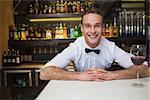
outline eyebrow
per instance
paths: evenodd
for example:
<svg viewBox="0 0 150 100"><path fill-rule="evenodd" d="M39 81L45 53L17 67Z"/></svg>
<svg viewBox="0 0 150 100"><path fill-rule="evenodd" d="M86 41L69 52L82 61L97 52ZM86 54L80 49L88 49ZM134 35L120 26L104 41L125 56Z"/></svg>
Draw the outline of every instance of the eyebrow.
<svg viewBox="0 0 150 100"><path fill-rule="evenodd" d="M102 25L104 23L96 23L93 25ZM85 23L87 24L82 24L85 25L92 25L89 23Z"/></svg>

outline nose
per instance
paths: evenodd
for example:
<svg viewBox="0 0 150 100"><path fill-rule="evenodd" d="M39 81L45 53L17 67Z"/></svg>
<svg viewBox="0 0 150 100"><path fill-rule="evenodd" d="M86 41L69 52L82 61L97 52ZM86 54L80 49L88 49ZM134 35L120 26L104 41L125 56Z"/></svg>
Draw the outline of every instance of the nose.
<svg viewBox="0 0 150 100"><path fill-rule="evenodd" d="M95 28L96 27L92 26L90 31L93 33L95 33Z"/></svg>

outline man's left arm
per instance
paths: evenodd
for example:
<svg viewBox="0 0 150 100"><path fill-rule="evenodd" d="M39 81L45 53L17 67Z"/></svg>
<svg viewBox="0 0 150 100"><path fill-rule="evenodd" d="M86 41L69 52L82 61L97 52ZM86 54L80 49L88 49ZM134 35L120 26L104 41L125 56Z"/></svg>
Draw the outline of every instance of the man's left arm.
<svg viewBox="0 0 150 100"><path fill-rule="evenodd" d="M130 67L122 70L110 71L107 72L107 77L103 79L106 80L111 80L122 79L126 79L135 78L136 76L137 71L137 67L138 66L134 65ZM140 71L140 77L145 77L150 76L150 68L149 70L148 66L144 65L140 65L139 69Z"/></svg>

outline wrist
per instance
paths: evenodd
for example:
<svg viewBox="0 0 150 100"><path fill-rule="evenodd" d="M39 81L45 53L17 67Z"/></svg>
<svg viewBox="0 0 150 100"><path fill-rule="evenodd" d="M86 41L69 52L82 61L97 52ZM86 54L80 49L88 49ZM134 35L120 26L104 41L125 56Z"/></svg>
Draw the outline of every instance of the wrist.
<svg viewBox="0 0 150 100"><path fill-rule="evenodd" d="M70 78L72 79L70 80L80 80L80 72L73 72Z"/></svg>

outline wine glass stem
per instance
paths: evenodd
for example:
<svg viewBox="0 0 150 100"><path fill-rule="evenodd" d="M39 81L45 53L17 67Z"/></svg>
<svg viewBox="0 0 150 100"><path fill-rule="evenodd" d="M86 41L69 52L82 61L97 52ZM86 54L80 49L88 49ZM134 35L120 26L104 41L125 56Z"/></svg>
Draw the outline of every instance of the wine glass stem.
<svg viewBox="0 0 150 100"><path fill-rule="evenodd" d="M137 64L137 80L139 83L139 66Z"/></svg>

